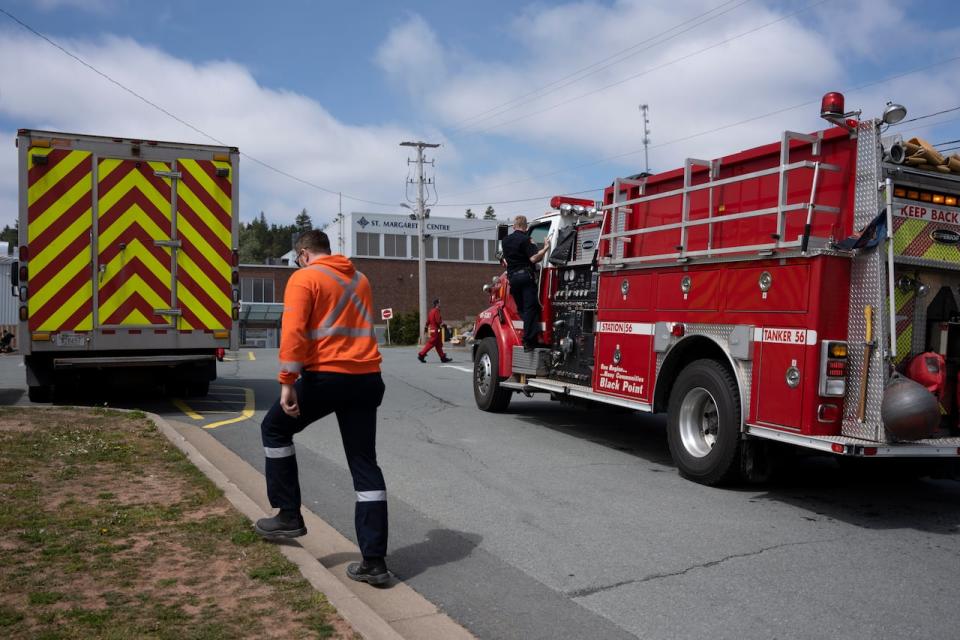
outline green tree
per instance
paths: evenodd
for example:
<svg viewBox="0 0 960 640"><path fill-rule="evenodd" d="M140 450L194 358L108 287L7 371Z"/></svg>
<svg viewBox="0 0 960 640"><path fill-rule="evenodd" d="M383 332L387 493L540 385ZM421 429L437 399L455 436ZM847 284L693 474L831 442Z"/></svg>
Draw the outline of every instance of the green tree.
<svg viewBox="0 0 960 640"><path fill-rule="evenodd" d="M298 232L302 233L313 229L312 221L305 208L297 216L295 220L295 226Z"/></svg>
<svg viewBox="0 0 960 640"><path fill-rule="evenodd" d="M485 211L483 217L484 220L497 220L496 215L493 206L488 206Z"/></svg>
<svg viewBox="0 0 960 640"><path fill-rule="evenodd" d="M476 219L476 214L472 212L471 208L467 208L465 212L465 218L468 219Z"/></svg>
<svg viewBox="0 0 960 640"><path fill-rule="evenodd" d="M0 230L0 241L5 241L9 243L10 250L12 253L19 242L19 222L15 221L14 227L7 226L6 224L1 232Z"/></svg>

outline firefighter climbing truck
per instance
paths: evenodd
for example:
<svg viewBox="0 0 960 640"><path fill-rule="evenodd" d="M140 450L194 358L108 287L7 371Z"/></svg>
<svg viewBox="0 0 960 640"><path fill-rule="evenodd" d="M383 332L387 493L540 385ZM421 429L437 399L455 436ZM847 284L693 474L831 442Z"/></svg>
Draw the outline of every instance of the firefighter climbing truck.
<svg viewBox="0 0 960 640"><path fill-rule="evenodd" d="M237 349L238 335L235 323L239 316L237 148L171 143L21 129L18 133L19 179L19 255L12 274L13 293L19 297L19 343L24 359L30 400L47 401L55 388L68 387L82 378L99 382L118 376L137 379L142 372L175 394L205 395L216 374L217 349Z"/></svg>
<svg viewBox="0 0 960 640"><path fill-rule="evenodd" d="M960 159L943 157L922 141L883 137L880 133L905 115L903 106L889 105L880 119L860 119L860 112L844 112L842 94L825 95L820 114L835 126L812 134L785 132L778 142L712 160L687 159L682 169L615 180L599 202L558 197L551 201L552 210L529 225L533 241L551 245L538 273L543 348L525 352L521 346L522 325L504 273L485 286L492 304L478 315L475 330L473 393L481 410L504 411L514 393L547 394L554 400L587 400L648 412L666 412L670 453L683 476L710 485L740 476L764 477L775 442L844 456L923 458L930 467L955 467L960 451L958 371L960 362Z"/></svg>

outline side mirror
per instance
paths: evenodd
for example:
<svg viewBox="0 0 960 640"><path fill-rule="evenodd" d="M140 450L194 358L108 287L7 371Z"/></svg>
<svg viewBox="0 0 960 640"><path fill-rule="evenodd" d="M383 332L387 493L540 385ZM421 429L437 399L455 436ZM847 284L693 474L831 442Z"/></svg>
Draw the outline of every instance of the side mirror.
<svg viewBox="0 0 960 640"><path fill-rule="evenodd" d="M508 234L508 225L500 224L497 228L497 235L498 241L502 241Z"/></svg>
<svg viewBox="0 0 960 640"><path fill-rule="evenodd" d="M10 281L14 296L19 295L18 289L19 285L19 262L15 260L11 265Z"/></svg>

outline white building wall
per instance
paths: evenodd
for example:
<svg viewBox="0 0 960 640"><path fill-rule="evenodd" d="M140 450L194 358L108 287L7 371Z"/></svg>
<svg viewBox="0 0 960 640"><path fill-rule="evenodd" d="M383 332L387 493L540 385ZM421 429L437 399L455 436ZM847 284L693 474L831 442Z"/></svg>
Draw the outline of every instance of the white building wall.
<svg viewBox="0 0 960 640"><path fill-rule="evenodd" d="M418 237L418 221L410 219L409 214L389 214L354 212L346 215L344 221L344 254L350 257L399 259L414 259L412 245ZM427 256L429 260L445 260L459 262L496 262L495 253L498 220L490 220L443 217L438 216L425 219L425 240L432 245L432 255L428 249ZM405 236L405 256L385 255L385 234ZM465 260L464 239L482 240L483 260ZM376 234L377 250L374 256L371 251L363 251L364 242L358 242L358 233ZM440 246L441 241L448 246L452 243L456 245L456 257L440 258L441 251ZM331 237L331 243L337 245L337 238ZM339 229L334 228L334 234L339 234Z"/></svg>

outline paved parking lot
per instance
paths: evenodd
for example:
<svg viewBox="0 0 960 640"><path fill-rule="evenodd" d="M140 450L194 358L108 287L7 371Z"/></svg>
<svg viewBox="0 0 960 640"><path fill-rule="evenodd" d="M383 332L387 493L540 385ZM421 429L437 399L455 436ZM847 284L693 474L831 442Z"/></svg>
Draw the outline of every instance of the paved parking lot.
<svg viewBox="0 0 960 640"><path fill-rule="evenodd" d="M388 485L391 515L391 569L481 638L827 638L956 638L960 617L954 594L960 572L960 483L950 480L906 479L885 475L892 468L878 467L873 474L844 468L827 458L794 459L781 480L767 485L720 489L703 487L679 478L670 461L661 419L622 411L573 408L535 398L516 398L507 414L485 414L474 408L468 350L451 350L455 362L419 364L411 347L384 349L385 402L380 412L379 453ZM207 399L165 399L127 392L107 402L141 407L202 428L262 470L259 421L277 395L275 349L230 355ZM320 421L297 437L298 456L307 505L348 537L353 537L353 493L333 417ZM23 385L19 357L0 358L0 399L19 401Z"/></svg>

